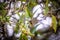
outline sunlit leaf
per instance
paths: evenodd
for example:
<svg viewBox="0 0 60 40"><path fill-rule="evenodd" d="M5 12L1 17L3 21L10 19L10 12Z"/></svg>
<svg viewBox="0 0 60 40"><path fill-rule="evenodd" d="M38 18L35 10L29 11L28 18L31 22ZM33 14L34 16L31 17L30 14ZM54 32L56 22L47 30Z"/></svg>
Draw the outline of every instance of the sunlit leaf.
<svg viewBox="0 0 60 40"><path fill-rule="evenodd" d="M28 39L26 35L23 35L23 39L25 40L29 40Z"/></svg>
<svg viewBox="0 0 60 40"><path fill-rule="evenodd" d="M54 30L55 33L57 29L57 21L55 16L53 14L52 17L52 26Z"/></svg>
<svg viewBox="0 0 60 40"><path fill-rule="evenodd" d="M28 17L32 18L32 14L28 8L26 6L25 8L25 13L26 11L25 17L30 18Z"/></svg>
<svg viewBox="0 0 60 40"><path fill-rule="evenodd" d="M26 35L22 33L20 36L19 40L28 40L27 36Z"/></svg>

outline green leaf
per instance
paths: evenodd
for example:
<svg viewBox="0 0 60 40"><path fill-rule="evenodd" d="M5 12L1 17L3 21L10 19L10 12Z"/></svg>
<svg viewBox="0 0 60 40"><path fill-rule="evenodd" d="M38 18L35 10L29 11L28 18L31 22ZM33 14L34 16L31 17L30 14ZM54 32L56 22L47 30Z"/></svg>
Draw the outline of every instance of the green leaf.
<svg viewBox="0 0 60 40"><path fill-rule="evenodd" d="M31 0L29 1L32 6L35 6L37 4L36 1L37 0Z"/></svg>
<svg viewBox="0 0 60 40"><path fill-rule="evenodd" d="M19 28L19 24L17 22L16 25L15 30L14 28L15 33L18 33Z"/></svg>
<svg viewBox="0 0 60 40"><path fill-rule="evenodd" d="M20 36L19 40L28 40L27 36L26 35L22 33Z"/></svg>
<svg viewBox="0 0 60 40"><path fill-rule="evenodd" d="M29 0L28 4L27 5L28 9L31 11L34 6L37 5L36 0Z"/></svg>
<svg viewBox="0 0 60 40"><path fill-rule="evenodd" d="M26 35L23 35L23 39L25 40L29 40L28 39Z"/></svg>
<svg viewBox="0 0 60 40"><path fill-rule="evenodd" d="M0 15L4 17L6 16L7 12L6 10L0 10Z"/></svg>
<svg viewBox="0 0 60 40"><path fill-rule="evenodd" d="M30 10L26 7L25 8L25 13L26 11L25 17L30 18L32 18L32 14Z"/></svg>
<svg viewBox="0 0 60 40"><path fill-rule="evenodd" d="M55 33L57 29L57 21L55 16L53 14L52 17L52 26L54 30Z"/></svg>
<svg viewBox="0 0 60 40"><path fill-rule="evenodd" d="M31 33L33 33L33 35L36 31L36 27L35 27L31 29Z"/></svg>
<svg viewBox="0 0 60 40"><path fill-rule="evenodd" d="M19 40L22 40L22 33L19 38Z"/></svg>
<svg viewBox="0 0 60 40"><path fill-rule="evenodd" d="M22 1L26 2L26 0L19 0Z"/></svg>
<svg viewBox="0 0 60 40"><path fill-rule="evenodd" d="M4 8L8 5L5 3L0 3L0 10L4 10Z"/></svg>
<svg viewBox="0 0 60 40"><path fill-rule="evenodd" d="M44 15L47 15L49 10L48 4L49 2L50 1L46 0L45 8Z"/></svg>
<svg viewBox="0 0 60 40"><path fill-rule="evenodd" d="M2 16L0 16L0 21L2 18Z"/></svg>
<svg viewBox="0 0 60 40"><path fill-rule="evenodd" d="M5 20L8 22L9 22L10 16L6 16Z"/></svg>
<svg viewBox="0 0 60 40"><path fill-rule="evenodd" d="M35 33L36 31L36 29L39 24L36 25L36 26L31 29L31 33Z"/></svg>

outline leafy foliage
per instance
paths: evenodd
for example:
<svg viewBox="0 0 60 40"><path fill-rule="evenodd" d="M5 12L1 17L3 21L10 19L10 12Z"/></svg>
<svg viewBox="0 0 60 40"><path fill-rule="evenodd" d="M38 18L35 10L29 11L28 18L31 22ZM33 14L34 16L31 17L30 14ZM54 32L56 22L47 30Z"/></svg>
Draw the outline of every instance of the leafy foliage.
<svg viewBox="0 0 60 40"><path fill-rule="evenodd" d="M30 11L29 10L26 6L25 10L26 14L25 13L26 17L30 18L29 17L33 18L32 17L32 12Z"/></svg>
<svg viewBox="0 0 60 40"><path fill-rule="evenodd" d="M57 29L57 21L55 16L53 14L52 17L52 26L54 30L55 33Z"/></svg>
<svg viewBox="0 0 60 40"><path fill-rule="evenodd" d="M5 3L0 3L0 22L4 23L9 20L9 17L5 15L7 15L7 10L5 10L5 7L8 5Z"/></svg>
<svg viewBox="0 0 60 40"><path fill-rule="evenodd" d="M45 13L44 11L45 16L48 14L49 8L48 6L49 0L46 0L45 7Z"/></svg>
<svg viewBox="0 0 60 40"><path fill-rule="evenodd" d="M28 19L24 20L26 19L24 18L28 18L32 19L33 13L31 12L33 7L36 5L37 5L36 0L30 0L27 2L27 0L20 0L22 3L23 1L28 3L26 4L28 5L23 5L24 7L24 9L22 8L25 13L25 15L24 13L21 17L19 14L19 12L17 13L20 17L20 21L19 19L18 22L17 21L15 31L17 34L19 30L21 33L19 40L28 40L27 35L28 37L28 35L32 37L35 36L35 34L34 36L35 30L37 28L32 28L30 31L29 27L26 26L29 24L30 26L29 22L30 23L30 20L26 20ZM4 23L7 22L8 22L10 17L5 15L7 15L7 10L5 10L5 8L6 4L4 3L0 3L0 22ZM51 17L52 15L52 27L54 30L55 33L57 29L57 19L56 18L52 13ZM47 16L49 9L48 5L50 0L46 0L45 7L45 11L44 12L45 16ZM51 0L52 2L52 4L53 2L55 6L53 7L57 6L56 2ZM25 21L27 21L28 21L28 23L27 25L25 25ZM60 22L59 20L59 24L60 26ZM17 10L19 10L18 8ZM1 25L1 24L0 23L0 25Z"/></svg>

